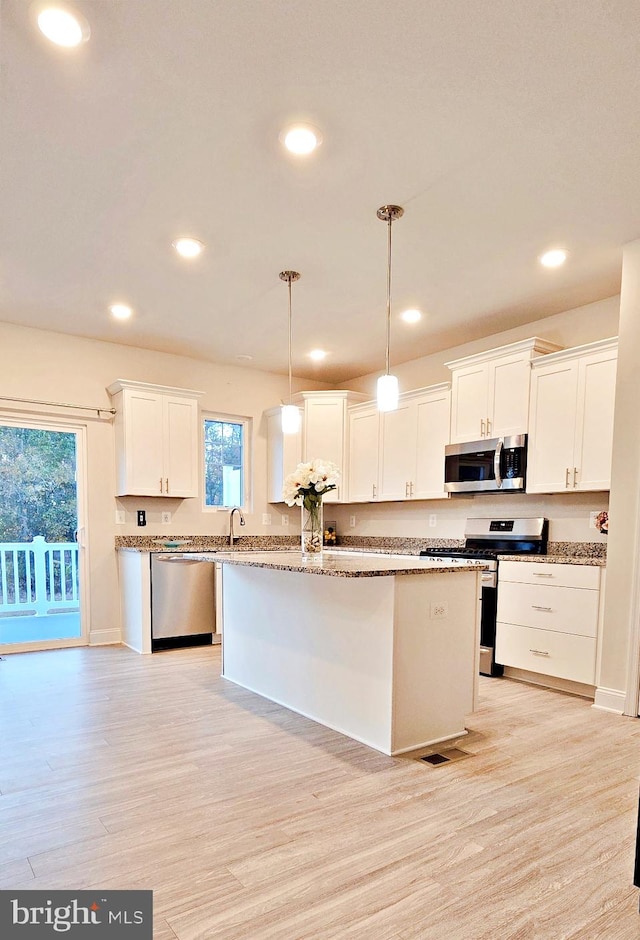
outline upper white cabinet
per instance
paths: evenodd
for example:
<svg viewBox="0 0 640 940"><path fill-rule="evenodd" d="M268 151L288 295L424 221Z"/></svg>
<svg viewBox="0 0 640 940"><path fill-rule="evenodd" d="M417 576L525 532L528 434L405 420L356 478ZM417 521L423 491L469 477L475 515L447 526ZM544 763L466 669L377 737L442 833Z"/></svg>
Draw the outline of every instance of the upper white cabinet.
<svg viewBox="0 0 640 940"><path fill-rule="evenodd" d="M533 365L528 456L527 493L591 490L608 490L610 485L617 355L617 337L549 355Z"/></svg>
<svg viewBox="0 0 640 940"><path fill-rule="evenodd" d="M117 495L196 497L199 492L199 441L200 437L198 399L200 392L147 384L125 380L117 380L107 388L116 410L115 429Z"/></svg>
<svg viewBox="0 0 640 940"><path fill-rule="evenodd" d="M267 485L267 498L269 502L275 503L282 502L283 481L287 475L293 472L302 459L302 419L299 431L294 434L283 434L281 424L281 407L276 407L266 411L268 448Z"/></svg>
<svg viewBox="0 0 640 940"><path fill-rule="evenodd" d="M527 433L528 427L529 397L532 359L556 351L560 346L536 337L526 340L446 363L452 374L450 443L457 443Z"/></svg>
<svg viewBox="0 0 640 940"><path fill-rule="evenodd" d="M349 459L348 498L350 502L363 502L375 500L378 494L378 460L380 413L374 401L350 407L348 416L349 434Z"/></svg>
<svg viewBox="0 0 640 940"><path fill-rule="evenodd" d="M334 391L302 392L294 397L294 401L301 399L304 411L303 430L303 459L309 461L317 458L335 463L339 468L341 475L340 482L336 490L330 492L323 498L323 502L344 502L347 488L349 458L348 439L348 405L364 401L367 396L359 393L342 390Z"/></svg>
<svg viewBox="0 0 640 940"><path fill-rule="evenodd" d="M450 387L448 383L400 395L398 409L391 412L379 413L375 401L349 408L349 502L377 501L402 501L412 499L447 498L444 488L444 447L448 441L450 402Z"/></svg>
<svg viewBox="0 0 640 940"><path fill-rule="evenodd" d="M398 409L392 412L382 413L380 417L379 482L379 499L386 500L447 498L444 488L444 448L448 441L450 405L450 387L448 383L401 395Z"/></svg>
<svg viewBox="0 0 640 940"><path fill-rule="evenodd" d="M295 435L282 435L276 412L280 409L271 409L267 414L269 481L268 485L269 502L282 502L282 483L285 476L292 471L300 460L308 461L319 459L336 463L342 475L337 489L328 493L323 499L324 503L344 501L349 471L348 406L367 399L365 395L344 390L299 392L293 396L293 403L300 407L302 418L300 445L293 439Z"/></svg>

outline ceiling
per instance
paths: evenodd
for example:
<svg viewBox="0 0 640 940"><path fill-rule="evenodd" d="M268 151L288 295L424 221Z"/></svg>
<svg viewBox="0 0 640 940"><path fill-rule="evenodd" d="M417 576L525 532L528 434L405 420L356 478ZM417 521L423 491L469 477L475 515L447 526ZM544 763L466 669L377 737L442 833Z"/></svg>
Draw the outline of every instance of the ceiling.
<svg viewBox="0 0 640 940"><path fill-rule="evenodd" d="M640 6L636 0L354 0L71 0L91 25L91 40L73 52L51 45L36 30L26 0L0 0L0 62L1 96L0 320L278 372L287 371L287 287L277 276L282 269L297 269L302 277L293 287L293 368L296 375L334 383L384 368L387 232L375 211L386 202L400 203L406 214L393 225L393 314L390 361L399 363L618 293L622 245L640 236ZM282 149L277 134L293 120L309 121L323 131L323 145L309 158L294 158ZM208 246L199 260L186 262L175 255L170 241L182 234L195 235ZM536 261L541 252L558 244L571 251L565 268L547 271ZM106 309L117 300L131 304L136 313L128 323L113 322ZM397 315L409 305L423 310L421 323L409 327ZM315 365L306 356L314 346L329 350L327 360Z"/></svg>

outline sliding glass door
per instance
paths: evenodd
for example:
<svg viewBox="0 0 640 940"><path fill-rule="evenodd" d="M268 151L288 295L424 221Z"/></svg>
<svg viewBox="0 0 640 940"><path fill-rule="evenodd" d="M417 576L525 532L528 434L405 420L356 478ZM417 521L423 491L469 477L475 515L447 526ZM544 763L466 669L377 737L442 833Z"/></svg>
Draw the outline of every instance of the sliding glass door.
<svg viewBox="0 0 640 940"><path fill-rule="evenodd" d="M41 423L19 424L0 419L0 651L39 649L82 644L86 642L81 609L84 528L80 510L83 502L79 497L84 477L84 429Z"/></svg>

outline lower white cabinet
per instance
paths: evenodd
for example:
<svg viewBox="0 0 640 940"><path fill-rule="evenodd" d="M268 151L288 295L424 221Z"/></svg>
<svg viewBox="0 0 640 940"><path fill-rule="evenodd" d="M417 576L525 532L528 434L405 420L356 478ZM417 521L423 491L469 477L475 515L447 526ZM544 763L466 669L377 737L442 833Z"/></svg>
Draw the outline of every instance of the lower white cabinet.
<svg viewBox="0 0 640 940"><path fill-rule="evenodd" d="M505 562L499 565L496 649L496 661L502 664L549 676L590 685L596 685L596 667L602 569L598 566L529 562Z"/></svg>

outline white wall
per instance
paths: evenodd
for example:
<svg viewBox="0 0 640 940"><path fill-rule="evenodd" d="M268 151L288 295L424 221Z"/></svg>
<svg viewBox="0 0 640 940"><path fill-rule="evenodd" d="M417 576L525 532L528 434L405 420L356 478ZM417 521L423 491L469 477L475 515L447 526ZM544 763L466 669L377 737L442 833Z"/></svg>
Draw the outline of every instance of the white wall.
<svg viewBox="0 0 640 940"><path fill-rule="evenodd" d="M392 364L391 372L398 376L401 392L451 380L451 372L443 363L534 336L545 339L567 348L587 343L617 335L620 305L619 295L600 301L570 310L505 331L398 365ZM355 378L346 383L349 388L368 393L374 398L376 381L380 371Z"/></svg>
<svg viewBox="0 0 640 940"><path fill-rule="evenodd" d="M262 416L265 409L276 405L288 392L288 377L243 368L219 365L180 356L0 323L0 347L3 365L0 374L0 396L46 400L108 408L112 406L105 388L117 378L195 389L205 393L200 400L202 409L250 417L253 421L252 463L254 483L252 505L243 534L282 534L280 521L284 507L274 507L266 502L266 430ZM203 511L200 499L140 498L115 499L115 458L112 420L81 412L14 404L0 398L0 414L14 419L53 415L60 421L86 425L88 460L88 554L90 569L90 623L94 641L111 637L120 625L114 536L126 534L222 534L228 531L228 512ZM147 527L136 528L135 510L146 510ZM127 525L115 526L115 509L126 509ZM295 382L295 389L327 387L305 379ZM160 525L163 510L173 512L172 527ZM271 513L273 525L262 526L262 513Z"/></svg>

